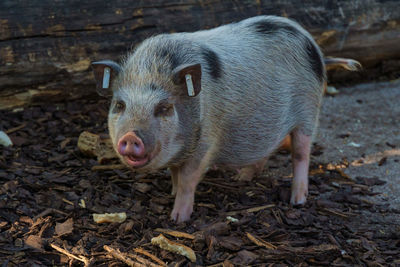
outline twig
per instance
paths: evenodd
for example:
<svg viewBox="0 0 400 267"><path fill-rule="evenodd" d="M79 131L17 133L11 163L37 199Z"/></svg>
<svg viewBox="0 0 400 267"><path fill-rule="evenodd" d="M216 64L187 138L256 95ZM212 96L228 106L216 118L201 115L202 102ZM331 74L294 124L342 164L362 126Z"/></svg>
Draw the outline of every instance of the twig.
<svg viewBox="0 0 400 267"><path fill-rule="evenodd" d="M336 245L338 248L341 248L341 246L338 242L334 236L328 233L327 235L332 244Z"/></svg>
<svg viewBox="0 0 400 267"><path fill-rule="evenodd" d="M275 207L275 204L268 204L270 205L266 205L252 208L247 209L246 211L249 213L257 212L264 209Z"/></svg>
<svg viewBox="0 0 400 267"><path fill-rule="evenodd" d="M335 171L340 174L340 176L347 179L352 179L348 176L350 175L345 174L343 170L338 168L336 168Z"/></svg>
<svg viewBox="0 0 400 267"><path fill-rule="evenodd" d="M106 245L104 245L103 248L112 256L117 259L122 261L129 266L134 267L145 267L146 265L136 262L129 258L128 258L122 254L119 250L114 249Z"/></svg>
<svg viewBox="0 0 400 267"><path fill-rule="evenodd" d="M154 231L170 235L175 237L182 238L195 239L195 236L191 234L186 233L172 230L159 228L156 228Z"/></svg>
<svg viewBox="0 0 400 267"><path fill-rule="evenodd" d="M214 209L217 207L213 204L209 203L197 203L197 206L200 207L204 207Z"/></svg>
<svg viewBox="0 0 400 267"><path fill-rule="evenodd" d="M39 218L43 217L51 213L58 213L62 215L67 216L68 214L59 210L52 208L48 208L42 212L34 217L33 220L34 221L35 221Z"/></svg>
<svg viewBox="0 0 400 267"><path fill-rule="evenodd" d="M318 168L319 169L313 169L309 171L309 175L312 176L319 174L322 174L326 172L322 169Z"/></svg>
<svg viewBox="0 0 400 267"><path fill-rule="evenodd" d="M268 204L270 205L265 205L251 208L240 210L227 212L226 215L230 216L238 214L245 211L249 213L252 213L257 212L264 209L271 208L275 207L275 204Z"/></svg>
<svg viewBox="0 0 400 267"><path fill-rule="evenodd" d="M144 266L157 267L161 266L161 264L159 265L155 264L152 262L140 256L128 253L121 253L118 249L114 249L106 245L102 247L114 257L124 262L130 266ZM152 255L154 257L158 260L164 265L162 266L166 266L166 264L164 263L156 257ZM136 260L138 261L133 261Z"/></svg>
<svg viewBox="0 0 400 267"><path fill-rule="evenodd" d="M23 123L20 125L16 127L6 130L5 133L10 134L19 130L25 127L27 123L25 123L27 122Z"/></svg>
<svg viewBox="0 0 400 267"><path fill-rule="evenodd" d="M219 262L219 263L211 265L206 266L208 267L223 267L224 266L224 262Z"/></svg>
<svg viewBox="0 0 400 267"><path fill-rule="evenodd" d="M212 185L218 187L224 188L229 190L238 191L239 189L235 187L226 185L213 182L207 181L202 181L202 184L207 184Z"/></svg>
<svg viewBox="0 0 400 267"><path fill-rule="evenodd" d="M150 258L154 261L161 265L162 266L167 266L167 264L160 259L154 255L147 251L142 248L136 248L135 247L134 252L142 254Z"/></svg>
<svg viewBox="0 0 400 267"><path fill-rule="evenodd" d="M63 201L68 204L74 206L74 203L64 198L62 198L62 202Z"/></svg>
<svg viewBox="0 0 400 267"><path fill-rule="evenodd" d="M361 201L369 205L374 205L374 202L370 201L366 199L361 199Z"/></svg>
<svg viewBox="0 0 400 267"><path fill-rule="evenodd" d="M257 238L250 234L251 233L246 232L247 237L255 244L259 246L260 246L270 249L275 249L278 248L274 245L270 243L263 240Z"/></svg>
<svg viewBox="0 0 400 267"><path fill-rule="evenodd" d="M124 253L128 256L136 260L141 264L145 264L143 265L153 267L158 267L162 265L155 264L152 262L144 258L139 256L139 255L127 253Z"/></svg>
<svg viewBox="0 0 400 267"><path fill-rule="evenodd" d="M90 260L83 256L82 255L76 256L72 254L66 250L54 244L50 244L51 247L59 252L64 254L69 257L82 262L84 263L84 266L89 266L90 264Z"/></svg>
<svg viewBox="0 0 400 267"><path fill-rule="evenodd" d="M275 218L279 224L283 224L283 222L280 214L278 210L272 210L272 213Z"/></svg>
<svg viewBox="0 0 400 267"><path fill-rule="evenodd" d="M360 188L364 190L369 190L370 187L366 185L358 184L352 184L353 188L354 187Z"/></svg>
<svg viewBox="0 0 400 267"><path fill-rule="evenodd" d="M123 169L128 168L125 165L121 164L113 164L109 165L97 165L92 167L91 169L92 171L107 170Z"/></svg>
<svg viewBox="0 0 400 267"><path fill-rule="evenodd" d="M356 214L354 214L341 212L337 211L327 208L323 208L323 211L325 211L334 215L336 215L344 218L348 218L350 216L348 215L353 216Z"/></svg>

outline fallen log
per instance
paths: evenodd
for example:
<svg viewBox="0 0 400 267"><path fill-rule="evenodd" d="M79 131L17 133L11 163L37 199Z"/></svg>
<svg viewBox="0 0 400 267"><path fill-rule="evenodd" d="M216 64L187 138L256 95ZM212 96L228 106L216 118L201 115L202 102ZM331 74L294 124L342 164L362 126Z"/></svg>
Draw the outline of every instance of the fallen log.
<svg viewBox="0 0 400 267"><path fill-rule="evenodd" d="M57 101L95 95L94 83L90 67L90 61L106 58L116 60L141 41L146 38L157 33L191 31L210 28L260 14L271 14L289 17L296 20L312 33L326 55L354 58L362 63L367 72L346 74L349 77L371 77L369 70L381 73L398 73L400 61L400 6L396 0L378 1L360 1L322 0L305 2L300 0L262 1L195 0L181 1L165 0L132 1L116 0L111 2L99 0L85 1L69 1L33 0L28 3L24 1L2 0L0 4L0 110L46 101ZM331 80L347 78L340 73L331 75Z"/></svg>

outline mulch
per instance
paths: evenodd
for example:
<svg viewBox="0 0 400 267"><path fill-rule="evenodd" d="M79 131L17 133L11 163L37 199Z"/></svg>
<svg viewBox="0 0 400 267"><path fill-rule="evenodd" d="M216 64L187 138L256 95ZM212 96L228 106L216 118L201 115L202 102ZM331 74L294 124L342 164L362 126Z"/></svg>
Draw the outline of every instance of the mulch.
<svg viewBox="0 0 400 267"><path fill-rule="evenodd" d="M68 103L48 104L11 112L0 112L0 130L7 131L15 146L10 147L0 147L0 261L3 266L123 266L127 263L140 264L137 255L157 265L155 260L139 251L144 250L171 266L295 266L400 266L400 222L385 219L400 212L384 202L375 203L371 197L379 193L379 185L383 183L378 177L348 177L342 171L348 163L343 161L341 165L319 164L318 158L328 144L314 144L310 180L309 199L305 207L291 207L288 203L290 192L290 176L278 175L280 169L290 169L290 155L283 153L277 153L261 176L251 182L239 182L232 179L234 173L214 170L207 173L204 180L198 187L194 214L189 222L176 224L168 219L175 199L170 195L171 183L167 169L153 174L137 174L127 169L91 170L100 163L94 159L84 156L77 147L78 135L85 130L106 136L107 103L103 100L76 100ZM151 244L151 239L161 234L159 228L192 234L194 239L164 234L170 240L191 247L196 255L196 262L192 263L185 257ZM127 218L124 223L97 224L93 221L92 213L126 212ZM111 254L112 249L130 261L124 262ZM105 164L119 164L116 160Z"/></svg>

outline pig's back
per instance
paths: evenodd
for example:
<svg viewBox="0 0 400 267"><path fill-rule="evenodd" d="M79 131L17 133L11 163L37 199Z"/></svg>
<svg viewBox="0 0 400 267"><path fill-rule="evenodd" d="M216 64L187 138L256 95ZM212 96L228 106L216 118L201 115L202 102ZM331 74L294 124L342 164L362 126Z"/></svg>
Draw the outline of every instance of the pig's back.
<svg viewBox="0 0 400 267"><path fill-rule="evenodd" d="M260 16L234 24L224 26L211 30L188 34L189 38L211 49L217 57L218 76L208 75L203 75L201 99L203 122L203 130L213 141L218 140L219 151L217 158L217 164L239 165L246 165L267 156L292 129L300 126L305 133L311 135L314 131L321 99L323 84L325 80L325 72L321 53L309 34L296 24L286 19L275 17Z"/></svg>

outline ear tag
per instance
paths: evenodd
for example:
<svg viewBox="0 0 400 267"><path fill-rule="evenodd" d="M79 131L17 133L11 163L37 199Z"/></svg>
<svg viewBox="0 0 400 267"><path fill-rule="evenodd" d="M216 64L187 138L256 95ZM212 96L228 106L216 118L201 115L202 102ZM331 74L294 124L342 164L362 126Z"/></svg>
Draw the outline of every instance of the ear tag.
<svg viewBox="0 0 400 267"><path fill-rule="evenodd" d="M103 89L107 89L109 88L110 78L110 69L109 67L105 67L104 69L103 82Z"/></svg>
<svg viewBox="0 0 400 267"><path fill-rule="evenodd" d="M195 96L194 86L193 85L192 78L190 74L186 74L185 76L186 82L187 87L188 95L192 97L193 96Z"/></svg>

